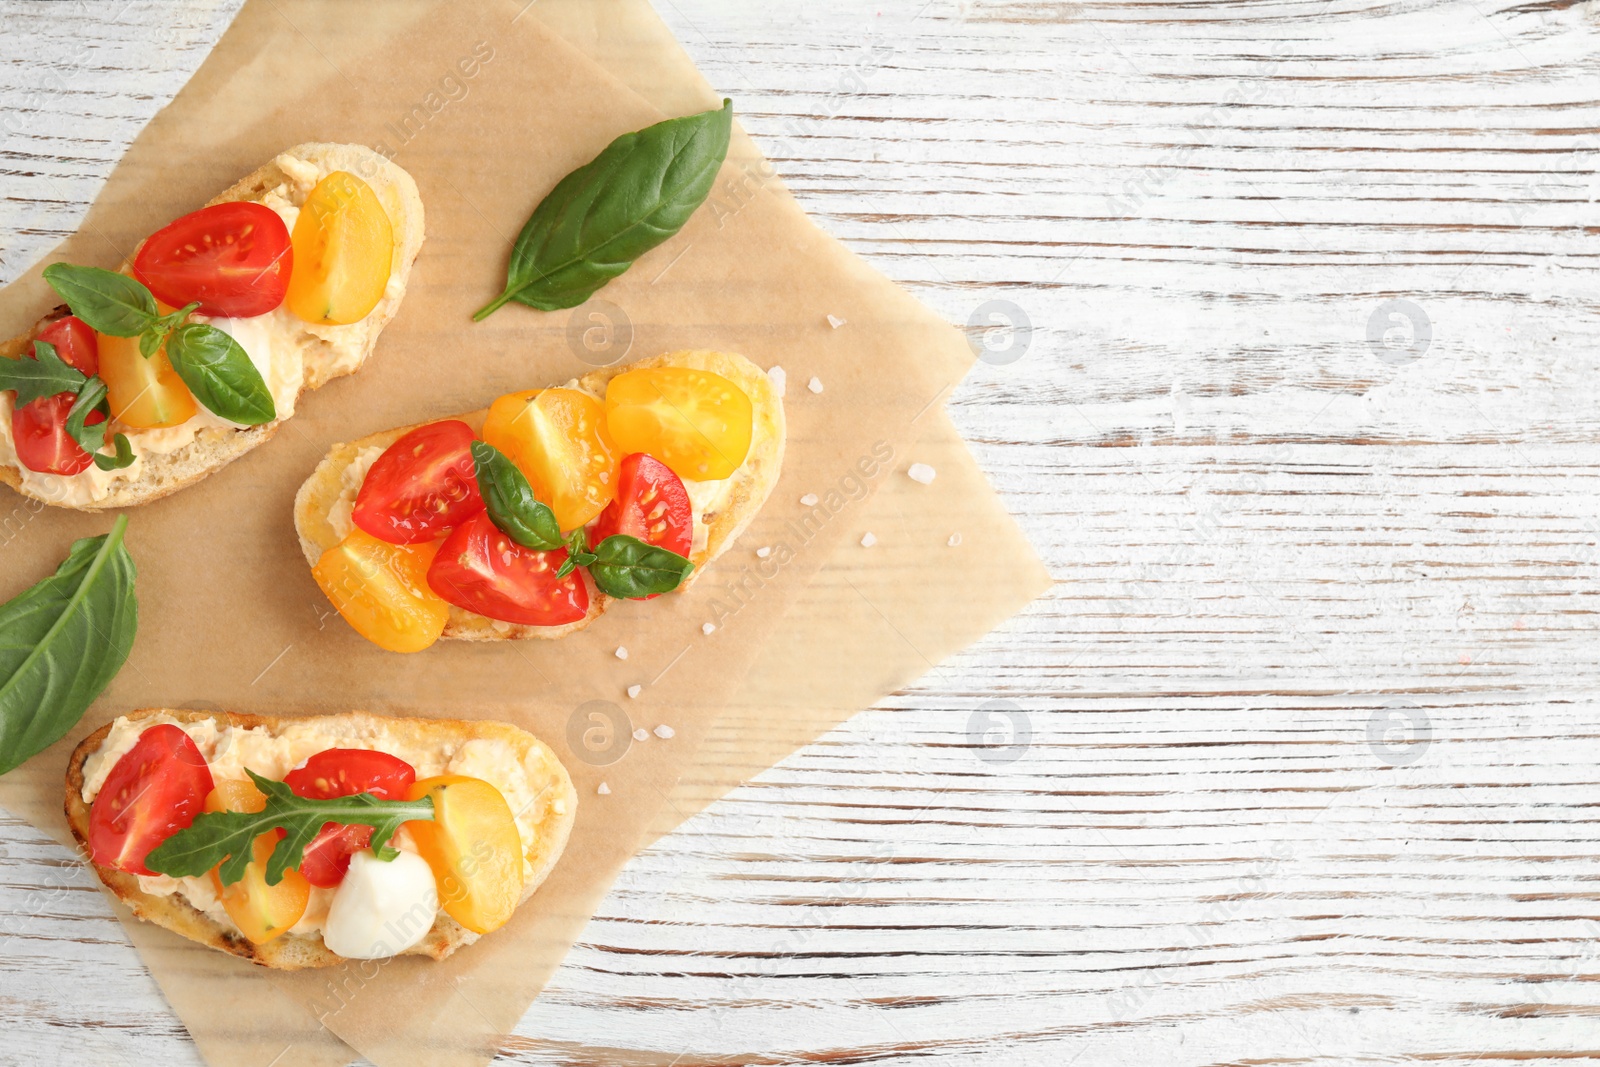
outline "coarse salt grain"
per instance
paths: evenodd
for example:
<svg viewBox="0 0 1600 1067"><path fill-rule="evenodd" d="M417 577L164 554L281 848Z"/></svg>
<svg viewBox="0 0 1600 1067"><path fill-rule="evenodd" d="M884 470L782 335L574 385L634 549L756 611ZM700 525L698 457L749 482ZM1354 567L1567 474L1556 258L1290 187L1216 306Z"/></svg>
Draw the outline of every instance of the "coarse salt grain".
<svg viewBox="0 0 1600 1067"><path fill-rule="evenodd" d="M765 559L769 557L771 553L771 548L768 546L762 546L755 551L758 558Z"/></svg>
<svg viewBox="0 0 1600 1067"><path fill-rule="evenodd" d="M820 394L825 390L820 378L814 376L807 382L807 387L809 391L815 394Z"/></svg>
<svg viewBox="0 0 1600 1067"><path fill-rule="evenodd" d="M715 631L716 627L714 623L707 622L702 625L702 634L709 635Z"/></svg>
<svg viewBox="0 0 1600 1067"><path fill-rule="evenodd" d="M786 392L786 373L783 367L779 365L775 365L767 370L767 375L778 397L783 398Z"/></svg>
<svg viewBox="0 0 1600 1067"><path fill-rule="evenodd" d="M860 543L862 547L872 547L877 543L877 539L873 533L869 531L861 539Z"/></svg>
<svg viewBox="0 0 1600 1067"><path fill-rule="evenodd" d="M612 791L606 782L602 781L597 788L597 793L601 795L609 795Z"/></svg>
<svg viewBox="0 0 1600 1067"><path fill-rule="evenodd" d="M816 494L808 493L800 498L800 503L806 507L813 507L817 505L819 499Z"/></svg>
<svg viewBox="0 0 1600 1067"><path fill-rule="evenodd" d="M619 646L615 652L615 656L620 660L624 660L628 659L628 651L624 646Z"/></svg>
<svg viewBox="0 0 1600 1067"><path fill-rule="evenodd" d="M656 736L662 739L669 739L675 736L675 730L666 724L662 724L655 727L654 732Z"/></svg>
<svg viewBox="0 0 1600 1067"><path fill-rule="evenodd" d="M922 463L912 463L906 472L912 480L924 485L930 484L935 480L936 471L932 466Z"/></svg>
<svg viewBox="0 0 1600 1067"><path fill-rule="evenodd" d="M643 742L649 740L650 736L648 731L641 727L633 731L633 738L637 741Z"/></svg>
<svg viewBox="0 0 1600 1067"><path fill-rule="evenodd" d="M949 547L954 547L959 546L962 542L962 535L958 532L951 535L947 542Z"/></svg>
<svg viewBox="0 0 1600 1067"><path fill-rule="evenodd" d="M637 684L628 687L626 691L628 696L631 698L637 698L642 691L642 686Z"/></svg>
<svg viewBox="0 0 1600 1067"><path fill-rule="evenodd" d="M834 329L838 329L847 323L847 320L836 316L830 313L826 317L828 324Z"/></svg>

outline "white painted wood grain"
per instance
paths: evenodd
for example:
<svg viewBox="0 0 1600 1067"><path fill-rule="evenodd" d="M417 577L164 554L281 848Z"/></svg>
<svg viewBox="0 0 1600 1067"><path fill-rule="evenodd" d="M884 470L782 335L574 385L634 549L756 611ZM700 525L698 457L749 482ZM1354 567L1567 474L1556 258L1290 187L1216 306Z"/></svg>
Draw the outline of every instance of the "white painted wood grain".
<svg viewBox="0 0 1600 1067"><path fill-rule="evenodd" d="M1060 581L1055 593L1005 630L734 794L632 863L552 985L523 1022L507 1059L532 1064L871 1062L885 1064L1561 1063L1600 1057L1600 824L1594 815L1600 739L1596 566L1600 528L1594 196L1600 131L1600 8L1591 2L1084 3L813 0L789 6L657 0L662 14L820 222L958 324L989 300L1010 301L1032 322L1023 359L979 368L952 393L952 413ZM0 279L16 275L71 229L127 142L200 60L233 9L224 3L0 5L0 112L28 123L0 144ZM193 1062L192 1050L87 879L61 852L15 821L0 826L0 996L7 1061ZM1390 298L1420 307L1433 337L1419 360L1367 340L1368 319ZM1017 760L971 744L972 713L994 698L1013 700L1032 738Z"/></svg>

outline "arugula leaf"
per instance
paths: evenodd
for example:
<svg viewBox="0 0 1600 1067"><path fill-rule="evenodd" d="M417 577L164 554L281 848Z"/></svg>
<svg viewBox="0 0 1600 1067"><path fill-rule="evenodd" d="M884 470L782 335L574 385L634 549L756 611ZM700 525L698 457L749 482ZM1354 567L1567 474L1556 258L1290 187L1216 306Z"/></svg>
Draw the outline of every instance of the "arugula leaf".
<svg viewBox="0 0 1600 1067"><path fill-rule="evenodd" d="M626 599L641 598L675 590L694 570L694 564L688 559L669 550L648 544L629 535L617 534L606 538L594 552L594 561L588 566L598 588L609 596Z"/></svg>
<svg viewBox="0 0 1600 1067"><path fill-rule="evenodd" d="M44 269L43 276L76 316L101 333L125 337L137 336L156 324L160 318L155 298L146 287L133 278L113 271L55 262Z"/></svg>
<svg viewBox="0 0 1600 1067"><path fill-rule="evenodd" d="M273 398L262 376L243 348L228 333L208 324L190 323L173 329L166 342L166 351L170 364L200 403L219 417L243 425L259 425L274 421L276 414Z"/></svg>
<svg viewBox="0 0 1600 1067"><path fill-rule="evenodd" d="M78 393L87 379L83 374L60 358L54 345L43 341L34 341L35 358L0 359L0 390L12 389L17 391L15 406L20 407L42 397L50 397L62 392Z"/></svg>
<svg viewBox="0 0 1600 1067"><path fill-rule="evenodd" d="M134 593L136 567L123 541L128 519L119 515L109 534L77 541L56 573L0 606L0 775L11 770L64 736L120 670L131 649L137 629L137 603Z"/></svg>
<svg viewBox="0 0 1600 1067"><path fill-rule="evenodd" d="M109 415L109 407L106 403L107 385L96 375L87 379L68 413L64 426L65 432L82 448L91 455L97 467L102 470L122 469L132 464L134 455L125 434L116 434L114 440L115 456L109 456L99 453L104 446L107 421L91 424L87 423L88 415L99 409L103 415Z"/></svg>
<svg viewBox="0 0 1600 1067"><path fill-rule="evenodd" d="M562 547L561 532L552 510L545 504L537 500L526 477L502 452L485 442L474 440L471 444L477 484L491 519L499 529L519 545L535 550L552 550Z"/></svg>
<svg viewBox="0 0 1600 1067"><path fill-rule="evenodd" d="M371 846L380 860L392 860L399 852L387 843L403 822L434 819L432 798L409 801L384 801L369 793L321 800L299 797L283 782L266 779L247 769L247 774L268 800L261 812L209 812L198 814L190 826L173 834L147 855L145 862L150 870L175 877L200 876L220 864L220 882L226 886L241 880L253 855L253 843L259 835L279 828L286 832L271 854L264 874L267 885L278 885L286 871L302 863L304 850L327 822L372 826Z"/></svg>
<svg viewBox="0 0 1600 1067"><path fill-rule="evenodd" d="M545 311L578 306L644 254L674 236L708 196L728 149L732 119L731 100L725 100L723 108L662 122L618 137L589 163L571 172L540 202L513 245L505 291L472 317L479 322L511 300Z"/></svg>

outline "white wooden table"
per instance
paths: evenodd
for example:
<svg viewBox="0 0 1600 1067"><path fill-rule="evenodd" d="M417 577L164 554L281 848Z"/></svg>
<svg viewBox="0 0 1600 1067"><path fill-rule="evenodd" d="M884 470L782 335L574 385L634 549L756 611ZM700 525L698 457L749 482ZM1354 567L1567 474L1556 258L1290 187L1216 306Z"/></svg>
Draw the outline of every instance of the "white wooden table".
<svg viewBox="0 0 1600 1067"><path fill-rule="evenodd" d="M1592 0L1188 3L657 0L663 15L817 219L955 323L996 299L1021 310L1032 329L974 339L1028 346L1017 362L980 365L951 401L955 418L1060 580L1055 592L1011 626L718 804L630 866L505 1056L527 1064L894 1064L1551 1063L1600 1057L1600 659L1596 557L1600 525L1600 288L1595 197L1600 121L1600 9ZM235 2L0 5L0 282L15 276L68 233L140 125L178 89L228 23ZM0 905L23 933L0 940L0 1062L194 1062L193 1050L86 875L24 823L0 823ZM968 746L969 714L998 692L1025 709L1032 744L1010 763Z"/></svg>

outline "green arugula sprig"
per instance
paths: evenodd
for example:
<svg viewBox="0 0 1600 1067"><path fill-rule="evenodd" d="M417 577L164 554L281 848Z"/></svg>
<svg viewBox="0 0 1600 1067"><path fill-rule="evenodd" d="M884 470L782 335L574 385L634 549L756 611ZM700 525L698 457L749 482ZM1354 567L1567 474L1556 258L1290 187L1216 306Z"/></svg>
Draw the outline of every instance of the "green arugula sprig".
<svg viewBox="0 0 1600 1067"><path fill-rule="evenodd" d="M222 418L241 425L256 426L276 420L274 400L261 374L242 347L227 333L208 324L185 321L200 305L196 302L162 316L153 294L137 280L117 272L56 262L43 270L43 276L77 317L102 334L138 338L141 355L148 360L165 346L169 363L201 405Z"/></svg>
<svg viewBox="0 0 1600 1067"><path fill-rule="evenodd" d="M109 420L106 384L97 376L87 376L61 359L55 346L48 342L34 341L35 358L0 359L0 390L16 390L15 406L20 407L41 398L70 392L75 398L65 423L65 430L93 459L96 466L103 470L121 469L131 465L134 457L126 436L117 433L114 440L115 455L103 455L99 450L105 446L106 420L92 425L87 423L88 416L97 410Z"/></svg>
<svg viewBox="0 0 1600 1067"><path fill-rule="evenodd" d="M296 796L284 782L266 779L249 770L245 771L268 800L260 812L208 812L199 814L190 826L175 833L148 854L145 861L149 870L175 877L198 877L220 864L219 877L225 887L242 879L253 856L253 843L258 836L278 828L286 833L273 849L264 874L267 885L278 885L287 870L300 866L305 848L328 822L372 826L371 846L380 860L393 860L399 851L387 843L403 822L434 819L433 801L429 797L408 801L388 801L367 793L322 800Z"/></svg>

